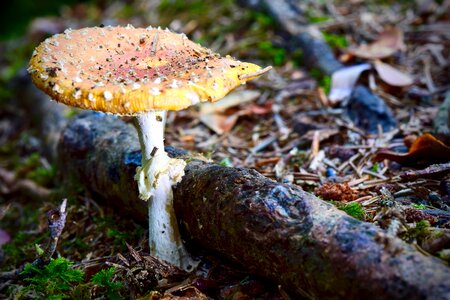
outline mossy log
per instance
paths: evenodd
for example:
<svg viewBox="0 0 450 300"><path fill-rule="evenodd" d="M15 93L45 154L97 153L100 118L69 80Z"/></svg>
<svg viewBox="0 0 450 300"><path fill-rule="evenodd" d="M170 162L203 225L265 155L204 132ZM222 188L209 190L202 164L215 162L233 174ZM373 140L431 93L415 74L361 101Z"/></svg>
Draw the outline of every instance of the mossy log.
<svg viewBox="0 0 450 300"><path fill-rule="evenodd" d="M174 199L177 215L184 230L185 238L241 264L254 273L278 282L285 289L298 295L313 298L358 299L366 296L372 299L450 299L450 269L437 259L423 255L412 246L386 234L374 225L356 220L323 201L295 186L276 183L251 170L240 168L229 168L195 159L187 158L186 176L174 189ZM133 175L141 160L138 140L134 128L117 118L98 113L85 112L72 119L62 133L58 148L59 167L66 177L74 177L85 186L106 200L105 205L110 205L141 221L145 220L146 212L145 203L139 200ZM174 155L181 154L169 150Z"/></svg>

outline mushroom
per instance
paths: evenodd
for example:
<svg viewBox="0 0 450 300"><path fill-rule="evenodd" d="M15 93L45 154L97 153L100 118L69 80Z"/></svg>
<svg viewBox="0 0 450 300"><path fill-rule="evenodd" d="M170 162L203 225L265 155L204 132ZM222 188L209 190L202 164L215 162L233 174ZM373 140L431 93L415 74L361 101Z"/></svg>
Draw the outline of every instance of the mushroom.
<svg viewBox="0 0 450 300"><path fill-rule="evenodd" d="M150 27L146 28L136 28L129 25L125 27L98 27L75 30L67 29L64 33L55 35L47 39L36 48L31 58L28 70L35 85L47 93L54 99L67 105L120 115L134 116L142 152L142 165L138 168L135 176L138 186L140 199L149 200L149 241L151 254L186 270L191 269L194 263L185 249L180 237L173 207L172 186L181 180L184 174L185 160L169 158L164 149L164 130L167 110L180 110L201 102L217 101L239 85L266 72L270 67L263 69L254 64L237 61L229 56L223 57L189 40L185 35Z"/></svg>

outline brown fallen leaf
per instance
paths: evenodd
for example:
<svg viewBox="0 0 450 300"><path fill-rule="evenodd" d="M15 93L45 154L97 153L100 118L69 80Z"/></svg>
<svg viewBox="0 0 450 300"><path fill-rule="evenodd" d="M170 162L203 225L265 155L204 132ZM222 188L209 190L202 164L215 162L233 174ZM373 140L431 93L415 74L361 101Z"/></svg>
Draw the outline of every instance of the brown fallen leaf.
<svg viewBox="0 0 450 300"><path fill-rule="evenodd" d="M316 133L317 131L319 138L318 136L318 141L321 142L339 133L339 129L327 128L321 128L319 129L313 129L306 132L301 138L303 140L313 141Z"/></svg>
<svg viewBox="0 0 450 300"><path fill-rule="evenodd" d="M249 90L244 90L240 91L236 91L225 96L222 101L211 103L203 103L200 107L200 121L216 133L220 135L230 131L234 126L237 121L239 116L243 114L250 114L247 112L236 111L227 114L228 110L243 103L247 103L256 99L260 96L260 92Z"/></svg>
<svg viewBox="0 0 450 300"><path fill-rule="evenodd" d="M395 53L397 51L404 51L406 48L403 38L403 33L400 29L393 27L385 29L378 37L377 40L370 44L363 44L358 47L353 49L349 49L349 53L361 58L370 59L380 59L388 57Z"/></svg>
<svg viewBox="0 0 450 300"><path fill-rule="evenodd" d="M238 118L237 114L230 115L228 116L223 114L215 113L212 113L208 114L200 115L200 121L216 133L220 135L230 131L234 126Z"/></svg>
<svg viewBox="0 0 450 300"><path fill-rule="evenodd" d="M221 113L228 109L244 103L250 102L255 100L262 94L258 91L250 90L239 90L230 93L221 99L221 101L215 102L205 102L200 105L200 114L217 113Z"/></svg>
<svg viewBox="0 0 450 300"><path fill-rule="evenodd" d="M398 153L385 149L378 152L374 159L380 161L386 159L394 161L406 166L427 166L434 163L445 163L450 161L450 148L430 134L426 133L415 140L407 153Z"/></svg>
<svg viewBox="0 0 450 300"><path fill-rule="evenodd" d="M384 82L392 86L401 87L409 86L413 83L413 79L409 75L402 72L390 65L382 62L380 60L376 60L373 65L379 76Z"/></svg>

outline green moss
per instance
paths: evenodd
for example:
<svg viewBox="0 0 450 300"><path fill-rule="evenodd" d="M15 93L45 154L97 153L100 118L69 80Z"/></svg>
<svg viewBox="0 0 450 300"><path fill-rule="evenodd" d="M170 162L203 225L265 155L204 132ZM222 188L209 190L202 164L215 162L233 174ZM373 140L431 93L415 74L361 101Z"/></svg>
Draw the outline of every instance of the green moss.
<svg viewBox="0 0 450 300"><path fill-rule="evenodd" d="M89 292L95 291L95 299L110 299L114 300L125 299L119 295L124 287L124 283L114 280L115 268L104 269L95 274L89 282L84 281L86 277L84 271L74 268L73 263L62 257L54 259L51 259L47 265L41 267L31 264L26 265L22 274L25 278L24 280L28 285L17 292L12 292L9 294L14 294L14 299L26 299L30 298L45 299L89 299L93 295Z"/></svg>
<svg viewBox="0 0 450 300"><path fill-rule="evenodd" d="M257 46L260 51L263 58L269 59L271 60L273 65L278 66L282 65L285 63L286 59L286 50L283 48L272 45L274 44L270 41L262 41L257 44Z"/></svg>
<svg viewBox="0 0 450 300"><path fill-rule="evenodd" d="M421 239L425 238L426 237L430 234L430 225L429 221L425 220L420 220L422 221L417 222L413 232L416 238Z"/></svg>
<svg viewBox="0 0 450 300"><path fill-rule="evenodd" d="M426 206L424 204L420 204L412 203L411 205L413 208L421 210L426 209Z"/></svg>
<svg viewBox="0 0 450 300"><path fill-rule="evenodd" d="M47 265L41 268L31 264L27 264L21 275L30 276L24 280L30 284L23 289L27 292L33 292L38 298L55 299L71 298L70 293L74 286L82 282L85 276L83 271L72 268L73 264L64 258L60 258L52 259Z"/></svg>
<svg viewBox="0 0 450 300"><path fill-rule="evenodd" d="M65 118L69 119L72 118L81 112L79 109L72 108L65 110Z"/></svg>
<svg viewBox="0 0 450 300"><path fill-rule="evenodd" d="M357 202L353 202L353 203L346 204L342 209L344 211L349 215L355 218L360 220L364 220L365 218L365 213L363 208L361 204Z"/></svg>
<svg viewBox="0 0 450 300"><path fill-rule="evenodd" d="M40 185L45 186L51 186L56 175L56 167L45 162L41 157L39 153L36 152L32 154L16 163L16 169L15 167L16 175L20 178L26 178L34 181Z"/></svg>
<svg viewBox="0 0 450 300"><path fill-rule="evenodd" d="M325 93L327 94L330 92L331 86L331 76L325 75L318 69L313 68L310 72L310 75L317 80L318 84L323 88Z"/></svg>
<svg viewBox="0 0 450 300"><path fill-rule="evenodd" d="M2 229L7 230L11 237L11 241L1 247L5 255L1 268L2 270L6 270L18 267L26 261L33 260L35 257L35 244L41 244L47 237L46 233L37 232L38 226L42 217L43 217L41 211L32 205L23 206L17 205L9 209L8 212L1 221Z"/></svg>
<svg viewBox="0 0 450 300"><path fill-rule="evenodd" d="M328 16L326 16L318 14L317 13L310 10L307 10L306 13L305 12L308 22L308 23L315 24L325 22L330 20L332 19Z"/></svg>
<svg viewBox="0 0 450 300"><path fill-rule="evenodd" d="M110 268L101 270L96 274L92 277L91 281L92 283L101 287L108 298L112 300L123 299L118 292L123 288L124 284L119 281L113 281L113 277L115 272L115 267Z"/></svg>
<svg viewBox="0 0 450 300"><path fill-rule="evenodd" d="M377 162L376 161L372 167L371 166L371 171L377 173L378 173L379 169L379 163Z"/></svg>
<svg viewBox="0 0 450 300"><path fill-rule="evenodd" d="M366 216L365 212L361 204L357 202L354 202L346 204L341 202L330 200L332 201L327 201L335 206L339 209L344 211L345 212L349 215L355 218L360 220L364 220Z"/></svg>
<svg viewBox="0 0 450 300"><path fill-rule="evenodd" d="M219 165L226 167L233 167L233 165L230 159L230 158L227 157L223 159L219 162Z"/></svg>

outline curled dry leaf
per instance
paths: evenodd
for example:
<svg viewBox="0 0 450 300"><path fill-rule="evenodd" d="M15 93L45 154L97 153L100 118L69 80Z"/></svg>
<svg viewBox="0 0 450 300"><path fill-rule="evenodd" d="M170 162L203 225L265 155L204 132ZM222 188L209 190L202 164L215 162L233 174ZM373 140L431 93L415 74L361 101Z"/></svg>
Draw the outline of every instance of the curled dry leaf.
<svg viewBox="0 0 450 300"><path fill-rule="evenodd" d="M429 165L433 163L450 162L450 148L430 134L425 134L416 139L416 140L412 145L407 153L398 153L387 150L381 150L376 154L375 159L379 161L384 159L388 159L399 163L403 165L413 166L422 165Z"/></svg>
<svg viewBox="0 0 450 300"><path fill-rule="evenodd" d="M332 78L331 89L328 97L330 101L334 104L339 102L350 95L352 92L354 87L362 72L371 68L370 64L364 64L342 68L332 74Z"/></svg>
<svg viewBox="0 0 450 300"><path fill-rule="evenodd" d="M218 134L222 134L230 131L234 126L237 121L239 116L252 113L259 114L269 112L263 108L265 107L257 107L253 106L248 110L245 109L231 114L226 114L227 110L240 104L249 102L255 100L260 96L260 92L249 90L244 90L231 93L224 97L221 101L212 103L205 103L200 106L200 121L212 130Z"/></svg>
<svg viewBox="0 0 450 300"><path fill-rule="evenodd" d="M212 113L210 114L201 115L200 117L200 121L216 133L220 135L230 131L234 126L237 121L238 117L239 116L235 114L227 116L223 114L217 113Z"/></svg>
<svg viewBox="0 0 450 300"><path fill-rule="evenodd" d="M234 107L238 105L256 100L260 95L260 91L248 90L239 90L230 93L221 99L221 101L211 103L209 102L202 103L200 106L200 110L201 114L216 113L221 113L229 108Z"/></svg>
<svg viewBox="0 0 450 300"><path fill-rule="evenodd" d="M377 59L374 63L374 67L381 79L386 83L392 86L401 87L409 86L413 83L413 79L408 75L402 72L388 64L384 63Z"/></svg>
<svg viewBox="0 0 450 300"><path fill-rule="evenodd" d="M361 58L370 59L380 59L388 57L395 53L397 50L404 51L406 48L403 38L403 32L397 28L394 27L385 29L378 37L377 40L370 44L363 44L358 47L353 49L349 49L349 53Z"/></svg>

